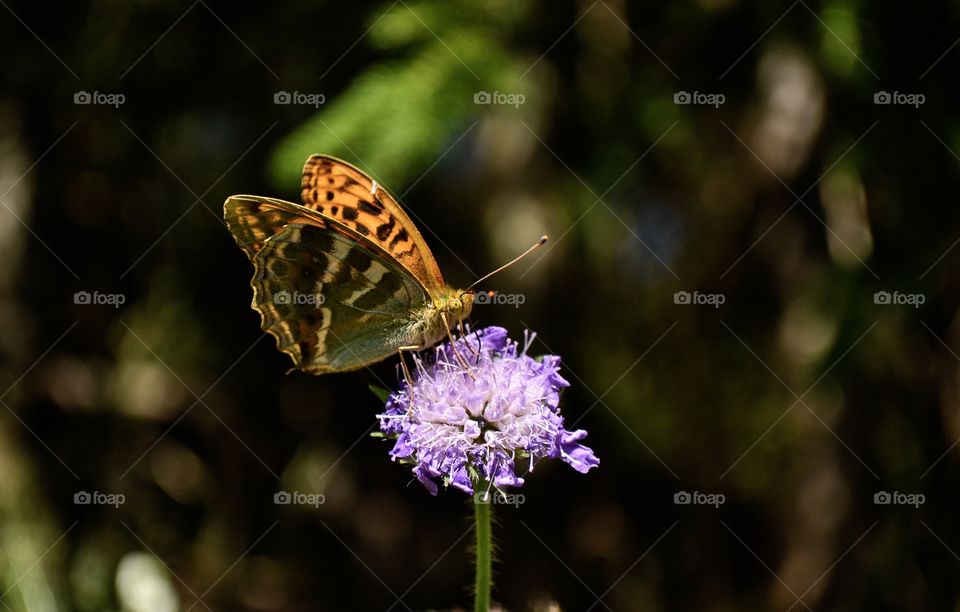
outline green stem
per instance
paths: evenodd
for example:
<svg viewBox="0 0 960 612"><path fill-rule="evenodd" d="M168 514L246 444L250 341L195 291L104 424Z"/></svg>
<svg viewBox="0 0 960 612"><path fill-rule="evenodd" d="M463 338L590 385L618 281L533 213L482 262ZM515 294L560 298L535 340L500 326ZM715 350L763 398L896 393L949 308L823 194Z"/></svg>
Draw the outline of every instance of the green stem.
<svg viewBox="0 0 960 612"><path fill-rule="evenodd" d="M474 612L488 612L490 605L492 554L491 503L480 503L474 498L476 542L475 540L475 569L476 571Z"/></svg>

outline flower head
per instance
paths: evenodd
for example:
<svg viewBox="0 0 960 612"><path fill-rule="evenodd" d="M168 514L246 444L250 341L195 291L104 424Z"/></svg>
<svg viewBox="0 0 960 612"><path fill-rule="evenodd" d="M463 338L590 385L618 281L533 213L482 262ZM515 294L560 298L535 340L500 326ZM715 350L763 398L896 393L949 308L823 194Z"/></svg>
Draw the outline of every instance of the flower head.
<svg viewBox="0 0 960 612"><path fill-rule="evenodd" d="M518 465L531 472L536 461L543 458L559 458L583 474L600 463L592 450L578 443L588 435L584 430L566 431L558 406L560 390L570 385L559 373L560 358L552 354L535 359L526 355L535 334L526 333L524 348L508 339L506 329L487 326L455 340L456 351L447 343L440 345L430 359L413 356L416 367L412 387L407 382L387 399L385 413L379 415L381 432L396 440L390 456L395 460L414 464L413 473L433 495L437 492L437 478L471 495L479 482L498 487L521 486L524 481L517 469Z"/></svg>

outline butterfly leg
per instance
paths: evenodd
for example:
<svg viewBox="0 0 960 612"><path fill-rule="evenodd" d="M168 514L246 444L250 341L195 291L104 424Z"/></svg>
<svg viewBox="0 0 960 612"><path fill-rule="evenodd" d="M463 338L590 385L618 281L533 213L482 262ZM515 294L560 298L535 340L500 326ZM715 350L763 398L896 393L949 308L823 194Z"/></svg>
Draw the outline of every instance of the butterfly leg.
<svg viewBox="0 0 960 612"><path fill-rule="evenodd" d="M441 312L441 317L445 326L452 351L460 363L471 379L476 380L476 378L473 374L468 363L460 353L456 347L447 316L447 312Z"/></svg>
<svg viewBox="0 0 960 612"><path fill-rule="evenodd" d="M462 319L457 325L460 334L462 338L467 338L467 332L464 325ZM478 363L480 356L479 350L474 348L471 343L466 343L467 346L477 359ZM478 347L480 346L479 335L477 335L478 343Z"/></svg>
<svg viewBox="0 0 960 612"><path fill-rule="evenodd" d="M402 346L398 348L398 352L402 369L407 385L409 392L410 399L409 403L408 414L412 412L414 401L413 380L403 355L404 351L417 351L422 350L423 347L413 345L409 346Z"/></svg>

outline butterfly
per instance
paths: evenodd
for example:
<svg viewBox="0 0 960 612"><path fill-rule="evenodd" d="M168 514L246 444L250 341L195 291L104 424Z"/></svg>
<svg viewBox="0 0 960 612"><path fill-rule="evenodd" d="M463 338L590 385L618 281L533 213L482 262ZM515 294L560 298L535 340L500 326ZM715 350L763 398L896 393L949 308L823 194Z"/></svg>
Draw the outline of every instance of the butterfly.
<svg viewBox="0 0 960 612"><path fill-rule="evenodd" d="M229 197L224 204L224 219L236 242L254 265L252 306L261 316L261 328L275 338L278 349L292 358L296 368L311 374L352 371L378 362L402 350L418 350L434 345L470 314L475 292L455 289L445 283L435 259L415 225L392 196L373 179L353 165L331 156L315 154L306 161L301 181L303 205L263 196L237 195Z"/></svg>

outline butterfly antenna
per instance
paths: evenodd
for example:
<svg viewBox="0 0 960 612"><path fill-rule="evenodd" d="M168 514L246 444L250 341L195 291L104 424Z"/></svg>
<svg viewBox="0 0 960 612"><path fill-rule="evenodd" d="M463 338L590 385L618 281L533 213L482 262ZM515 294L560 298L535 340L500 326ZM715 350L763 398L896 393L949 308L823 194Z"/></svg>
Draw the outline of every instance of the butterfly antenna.
<svg viewBox="0 0 960 612"><path fill-rule="evenodd" d="M499 272L513 265L535 250L540 247L548 241L548 235L543 235L538 241L524 252L512 260L480 278L469 286L465 291L468 291L475 286Z"/></svg>

